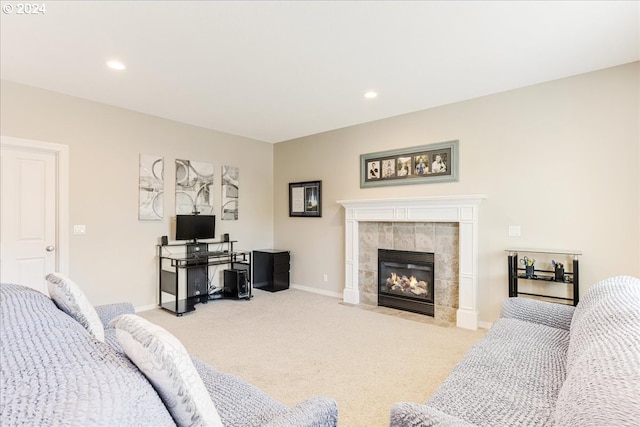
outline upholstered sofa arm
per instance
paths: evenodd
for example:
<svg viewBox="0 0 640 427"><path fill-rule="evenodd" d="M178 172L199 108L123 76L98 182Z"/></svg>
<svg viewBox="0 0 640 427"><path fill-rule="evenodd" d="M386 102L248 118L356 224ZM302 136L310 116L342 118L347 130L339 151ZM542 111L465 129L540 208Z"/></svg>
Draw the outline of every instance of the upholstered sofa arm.
<svg viewBox="0 0 640 427"><path fill-rule="evenodd" d="M427 405L405 402L395 403L391 408L390 427L473 427L474 425L460 418L445 413L437 409Z"/></svg>
<svg viewBox="0 0 640 427"><path fill-rule="evenodd" d="M99 317L102 322L105 329L113 328L110 324L111 320L123 314L135 314L135 309L131 303L126 302L124 303L118 303L102 305L96 306L94 307Z"/></svg>
<svg viewBox="0 0 640 427"><path fill-rule="evenodd" d="M566 305L518 297L514 297L506 299L502 306L500 317L517 319L529 322L548 326L560 329L569 330L575 309L575 307Z"/></svg>
<svg viewBox="0 0 640 427"><path fill-rule="evenodd" d="M290 408L287 412L276 417L264 426L269 427L287 427L291 426L302 427L335 427L338 423L338 410L336 402L332 399L324 397L314 397L301 402Z"/></svg>

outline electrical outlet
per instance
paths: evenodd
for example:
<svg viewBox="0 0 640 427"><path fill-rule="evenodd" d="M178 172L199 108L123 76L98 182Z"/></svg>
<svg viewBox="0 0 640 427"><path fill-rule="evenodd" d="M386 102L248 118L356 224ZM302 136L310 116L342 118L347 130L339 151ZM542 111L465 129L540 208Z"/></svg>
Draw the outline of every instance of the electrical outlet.
<svg viewBox="0 0 640 427"><path fill-rule="evenodd" d="M324 282L328 282L328 275L326 274L323 275L323 280Z"/></svg>
<svg viewBox="0 0 640 427"><path fill-rule="evenodd" d="M510 237L517 237L521 236L521 228L518 224L517 226L509 226L508 231Z"/></svg>

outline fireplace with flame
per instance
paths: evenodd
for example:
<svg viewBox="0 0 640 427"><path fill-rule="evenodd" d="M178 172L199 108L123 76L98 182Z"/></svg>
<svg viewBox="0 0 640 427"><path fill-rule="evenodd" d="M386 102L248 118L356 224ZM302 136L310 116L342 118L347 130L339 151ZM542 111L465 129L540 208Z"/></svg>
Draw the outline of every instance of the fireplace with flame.
<svg viewBox="0 0 640 427"><path fill-rule="evenodd" d="M378 305L427 315L434 316L434 253L420 252L383 249L378 249Z"/></svg>

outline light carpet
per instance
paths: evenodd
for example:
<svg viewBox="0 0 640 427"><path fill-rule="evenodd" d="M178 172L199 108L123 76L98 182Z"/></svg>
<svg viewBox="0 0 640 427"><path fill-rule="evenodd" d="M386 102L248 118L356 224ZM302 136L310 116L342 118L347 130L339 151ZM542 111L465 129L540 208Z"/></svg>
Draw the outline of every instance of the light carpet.
<svg viewBox="0 0 640 427"><path fill-rule="evenodd" d="M485 334L485 330L471 331L440 324L428 317L408 314L390 309L367 308L343 304L340 299L293 289L272 293L254 289L252 300L216 300L196 306L196 311L179 317L158 308L137 314L163 327L180 339L189 352L221 371L235 374L288 406L314 396L327 396L337 400L339 412L339 426L350 427L388 426L390 405L399 401L424 402L468 350Z"/></svg>

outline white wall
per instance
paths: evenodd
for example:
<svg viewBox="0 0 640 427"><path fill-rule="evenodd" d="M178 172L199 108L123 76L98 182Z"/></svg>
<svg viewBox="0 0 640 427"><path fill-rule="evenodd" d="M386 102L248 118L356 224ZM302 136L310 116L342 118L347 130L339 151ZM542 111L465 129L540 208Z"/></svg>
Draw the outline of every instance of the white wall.
<svg viewBox="0 0 640 427"><path fill-rule="evenodd" d="M175 214L174 200L175 158L186 159L214 164L215 172L214 193L217 234L230 233L231 238L238 241L237 248L271 247L273 240L273 145L223 133L204 129L2 80L1 90L0 131L1 135L69 145L70 163L70 231L73 224L86 224L87 235L70 236L69 275L82 286L91 302L95 304L128 301L139 307L157 303L157 269L155 249L161 235L171 235L172 221ZM138 158L140 153L160 155L165 158L165 221L138 221ZM239 221L220 221L220 188L221 165L239 166L240 170Z"/></svg>
<svg viewBox="0 0 640 427"><path fill-rule="evenodd" d="M292 250L292 282L327 292L341 293L344 286L344 212L336 200L444 195L486 194L488 198L480 207L480 268L479 301L481 321L492 321L497 317L501 301L507 296L506 256L504 249L511 247L574 249L583 251L580 270L582 293L596 281L618 273L640 276L640 109L640 68L638 62L622 66L316 135L276 144L274 156L275 247ZM455 183L412 185L360 189L359 184L359 155L367 153L453 140L460 140L460 181ZM323 218L288 218L288 182L323 180ZM522 237L508 237L508 225L521 225ZM375 102L385 102L383 93ZM323 274L328 274L329 282L323 282Z"/></svg>

